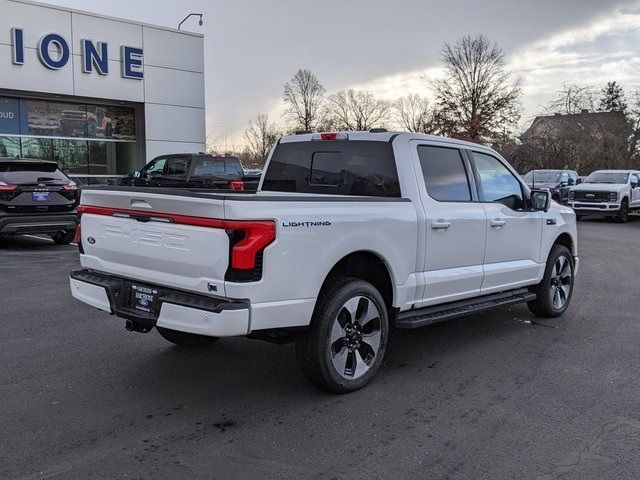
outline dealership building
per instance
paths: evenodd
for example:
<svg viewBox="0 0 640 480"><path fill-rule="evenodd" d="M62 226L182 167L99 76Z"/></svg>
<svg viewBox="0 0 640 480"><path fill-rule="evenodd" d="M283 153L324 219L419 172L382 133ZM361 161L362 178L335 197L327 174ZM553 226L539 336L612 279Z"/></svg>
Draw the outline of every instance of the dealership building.
<svg viewBox="0 0 640 480"><path fill-rule="evenodd" d="M80 177L89 176L122 175L135 170L160 154L204 151L205 145L204 40L200 34L149 25L23 0L0 0L0 156L46 159L55 159L69 174Z"/></svg>

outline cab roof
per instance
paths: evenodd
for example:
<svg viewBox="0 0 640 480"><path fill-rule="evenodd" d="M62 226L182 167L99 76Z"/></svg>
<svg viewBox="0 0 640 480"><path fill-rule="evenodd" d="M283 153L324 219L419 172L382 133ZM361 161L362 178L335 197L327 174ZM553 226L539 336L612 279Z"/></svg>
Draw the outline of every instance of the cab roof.
<svg viewBox="0 0 640 480"><path fill-rule="evenodd" d="M401 139L406 141L415 140L423 140L450 144L454 144L470 148L486 150L491 150L491 148L481 144L440 136L430 135L418 133L394 131L387 131L383 129L373 129L373 131L350 131L316 132L318 133L304 132L285 136L280 139L279 143L307 142L316 140L321 142L320 135L332 134L336 134L340 137L346 136L349 138L336 138L336 140L371 141L389 142Z"/></svg>

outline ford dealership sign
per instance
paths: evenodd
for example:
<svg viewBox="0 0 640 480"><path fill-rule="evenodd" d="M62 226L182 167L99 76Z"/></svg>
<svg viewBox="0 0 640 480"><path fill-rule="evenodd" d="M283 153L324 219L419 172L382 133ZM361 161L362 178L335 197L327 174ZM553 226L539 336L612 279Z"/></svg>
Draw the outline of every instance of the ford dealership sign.
<svg viewBox="0 0 640 480"><path fill-rule="evenodd" d="M50 33L41 37L37 46L38 59L46 67L53 70L58 70L66 67L69 62L71 54L69 43L62 34ZM106 75L110 73L109 69L108 44L104 42L95 42L84 38L81 42L82 72L89 74L96 72L100 75ZM122 77L131 79L142 80L144 76L143 67L143 49L124 45L120 47L121 51ZM23 65L25 60L24 29L14 27L11 31L12 35L12 60L14 65Z"/></svg>

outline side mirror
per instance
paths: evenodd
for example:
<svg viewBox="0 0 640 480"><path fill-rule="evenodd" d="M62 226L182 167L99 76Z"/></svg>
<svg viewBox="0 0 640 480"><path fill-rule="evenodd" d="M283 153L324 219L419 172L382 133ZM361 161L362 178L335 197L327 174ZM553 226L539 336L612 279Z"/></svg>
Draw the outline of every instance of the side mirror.
<svg viewBox="0 0 640 480"><path fill-rule="evenodd" d="M636 182L631 182L630 187L631 185L632 190L633 189L637 188L639 184Z"/></svg>
<svg viewBox="0 0 640 480"><path fill-rule="evenodd" d="M536 189L531 191L531 199L532 209L535 211L542 211L546 212L549 210L551 203L551 192L547 190L540 190Z"/></svg>
<svg viewBox="0 0 640 480"><path fill-rule="evenodd" d="M571 186L575 185L575 182L573 178L569 178L567 182L568 187L569 186Z"/></svg>
<svg viewBox="0 0 640 480"><path fill-rule="evenodd" d="M580 185L582 183L582 179L580 178L578 178L575 183L576 185Z"/></svg>
<svg viewBox="0 0 640 480"><path fill-rule="evenodd" d="M135 171L134 173L133 171L132 177L135 178L140 178L141 174L140 171Z"/></svg>

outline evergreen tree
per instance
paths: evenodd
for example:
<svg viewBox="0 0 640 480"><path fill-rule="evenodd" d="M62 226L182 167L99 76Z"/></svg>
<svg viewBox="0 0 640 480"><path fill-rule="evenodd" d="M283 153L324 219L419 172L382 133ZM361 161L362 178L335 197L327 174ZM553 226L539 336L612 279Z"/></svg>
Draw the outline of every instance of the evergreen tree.
<svg viewBox="0 0 640 480"><path fill-rule="evenodd" d="M610 81L601 91L601 97L599 107L600 111L618 111L626 113L627 105L623 88L615 81Z"/></svg>

